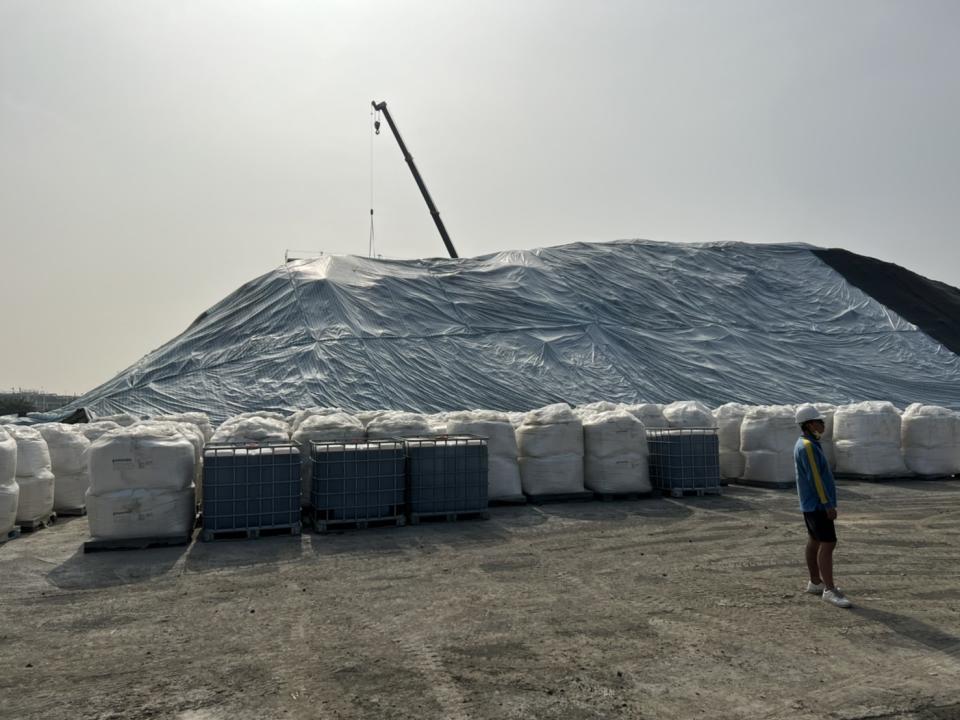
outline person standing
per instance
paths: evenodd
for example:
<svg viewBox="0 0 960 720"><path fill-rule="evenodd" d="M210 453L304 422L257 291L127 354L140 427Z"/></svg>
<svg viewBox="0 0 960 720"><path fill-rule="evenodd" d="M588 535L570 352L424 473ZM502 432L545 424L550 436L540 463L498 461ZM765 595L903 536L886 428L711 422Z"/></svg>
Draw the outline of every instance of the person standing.
<svg viewBox="0 0 960 720"><path fill-rule="evenodd" d="M835 523L837 516L837 505L835 481L820 443L825 426L821 413L812 405L801 405L796 412L795 419L802 432L794 448L797 490L808 534L806 549L806 560L810 578L805 592L821 595L822 599L840 608L852 608L852 603L835 584L833 574L833 555L837 542Z"/></svg>

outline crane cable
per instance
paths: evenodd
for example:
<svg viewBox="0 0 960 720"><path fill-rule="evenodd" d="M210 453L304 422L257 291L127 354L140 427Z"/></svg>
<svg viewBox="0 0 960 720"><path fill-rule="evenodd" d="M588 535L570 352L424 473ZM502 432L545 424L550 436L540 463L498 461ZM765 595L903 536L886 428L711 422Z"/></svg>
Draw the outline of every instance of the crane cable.
<svg viewBox="0 0 960 720"><path fill-rule="evenodd" d="M369 190L370 194L370 218L369 241L368 256L372 258L375 254L374 206L374 153L373 138L374 134L379 134L379 119L375 116L375 112L371 109L371 120L374 131L370 136L370 173L369 182L370 186Z"/></svg>

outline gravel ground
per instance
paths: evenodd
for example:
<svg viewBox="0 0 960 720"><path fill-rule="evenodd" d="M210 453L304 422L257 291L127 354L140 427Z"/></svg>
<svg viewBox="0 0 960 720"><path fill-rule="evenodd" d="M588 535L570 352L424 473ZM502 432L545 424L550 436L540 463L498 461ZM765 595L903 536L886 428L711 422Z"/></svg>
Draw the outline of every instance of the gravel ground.
<svg viewBox="0 0 960 720"><path fill-rule="evenodd" d="M633 718L960 719L960 481L880 483L843 483L841 488L837 577L857 606L845 612L803 592L805 532L793 493L732 486L720 497L498 508L489 520L245 541L226 541L173 548L83 555L87 521L77 517L0 547L0 718L176 718L187 720L266 718Z"/></svg>

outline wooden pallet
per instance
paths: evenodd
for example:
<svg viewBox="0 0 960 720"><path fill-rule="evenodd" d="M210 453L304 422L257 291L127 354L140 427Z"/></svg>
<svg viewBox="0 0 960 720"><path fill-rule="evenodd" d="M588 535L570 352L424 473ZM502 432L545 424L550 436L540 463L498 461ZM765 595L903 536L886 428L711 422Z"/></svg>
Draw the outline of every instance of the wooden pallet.
<svg viewBox="0 0 960 720"><path fill-rule="evenodd" d="M698 497L708 495L722 495L723 491L721 487L715 487L713 488L678 488L662 489L662 494L673 498L692 497Z"/></svg>
<svg viewBox="0 0 960 720"><path fill-rule="evenodd" d="M58 516L65 517L81 517L87 515L87 510L85 506L77 508L58 509L57 512Z"/></svg>
<svg viewBox="0 0 960 720"><path fill-rule="evenodd" d="M584 491L582 492L559 493L553 494L528 494L527 499L529 503L538 505L556 503L579 502L586 502L594 500L594 493L590 491Z"/></svg>
<svg viewBox="0 0 960 720"><path fill-rule="evenodd" d="M489 500L488 505L492 507L512 506L523 505L527 504L527 497L521 494L521 495L514 496L503 498L498 498Z"/></svg>
<svg viewBox="0 0 960 720"><path fill-rule="evenodd" d="M783 490L796 488L796 481L772 481L756 480L738 479L730 482L740 485L769 489L774 489Z"/></svg>
<svg viewBox="0 0 960 720"><path fill-rule="evenodd" d="M46 528L55 523L57 516L57 512L52 512L35 520L23 521L17 520L21 533L32 532Z"/></svg>
<svg viewBox="0 0 960 720"><path fill-rule="evenodd" d="M371 518L355 520L327 519L313 518L311 524L315 532L322 534L353 529L365 529L379 527L399 527L406 524L406 516L400 515L382 518Z"/></svg>
<svg viewBox="0 0 960 720"><path fill-rule="evenodd" d="M483 519L484 520L489 519L490 515L488 511L468 511L466 512L448 512L410 513L410 523L414 525L426 522L451 522L463 520Z"/></svg>
<svg viewBox="0 0 960 720"><path fill-rule="evenodd" d="M594 491L593 495L596 500L604 502L629 501L642 499L651 497L653 492L602 493Z"/></svg>
<svg viewBox="0 0 960 720"><path fill-rule="evenodd" d="M0 545L12 540L19 538L21 533L19 526L14 526L13 528L4 534L0 535Z"/></svg>
<svg viewBox="0 0 960 720"><path fill-rule="evenodd" d="M237 529L202 529L199 537L204 543L216 540L241 540L275 536L300 535L302 527L300 521L289 525L266 527L257 527Z"/></svg>
<svg viewBox="0 0 960 720"><path fill-rule="evenodd" d="M149 537L114 539L100 539L96 538L86 541L83 545L84 553L119 550L139 550L151 548L183 546L189 544L192 538L192 533L182 536Z"/></svg>

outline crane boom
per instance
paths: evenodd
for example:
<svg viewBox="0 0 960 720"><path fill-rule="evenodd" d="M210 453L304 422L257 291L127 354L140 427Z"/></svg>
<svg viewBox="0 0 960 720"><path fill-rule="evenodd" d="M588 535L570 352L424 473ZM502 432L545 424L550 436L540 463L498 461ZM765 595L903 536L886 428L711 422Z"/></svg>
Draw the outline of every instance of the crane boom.
<svg viewBox="0 0 960 720"><path fill-rule="evenodd" d="M387 103L372 101L372 106L375 111L383 113L391 130L412 173L416 183L425 201L446 248L451 258L458 258L458 255L437 209L411 155L408 150L387 107Z"/></svg>

